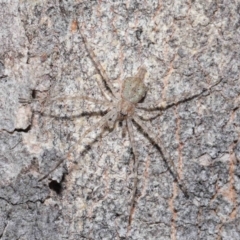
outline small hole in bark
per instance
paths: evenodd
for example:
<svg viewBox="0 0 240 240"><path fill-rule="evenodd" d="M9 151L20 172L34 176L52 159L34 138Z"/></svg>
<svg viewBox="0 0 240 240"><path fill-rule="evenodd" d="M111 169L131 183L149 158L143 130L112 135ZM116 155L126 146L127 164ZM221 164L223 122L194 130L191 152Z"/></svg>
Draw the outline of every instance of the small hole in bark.
<svg viewBox="0 0 240 240"><path fill-rule="evenodd" d="M54 180L52 180L49 184L49 188L54 191L58 194L60 194L62 189L62 188L61 184Z"/></svg>
<svg viewBox="0 0 240 240"><path fill-rule="evenodd" d="M37 90L36 92L36 90L32 90L32 98L35 99L36 97Z"/></svg>
<svg viewBox="0 0 240 240"><path fill-rule="evenodd" d="M141 35L143 31L143 29L141 27L137 29L136 33L136 37L140 42L141 38L140 40L141 36Z"/></svg>

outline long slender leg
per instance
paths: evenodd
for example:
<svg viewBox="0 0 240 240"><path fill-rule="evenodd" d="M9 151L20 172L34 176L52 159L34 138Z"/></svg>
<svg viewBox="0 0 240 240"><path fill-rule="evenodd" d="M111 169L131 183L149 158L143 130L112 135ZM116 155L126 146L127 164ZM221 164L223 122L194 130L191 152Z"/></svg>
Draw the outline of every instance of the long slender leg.
<svg viewBox="0 0 240 240"><path fill-rule="evenodd" d="M69 150L65 155L57 164L54 168L41 178L37 181L41 181L47 177L56 169L66 160L70 160L70 156L73 151L81 144L84 139L85 136L89 133L95 129L103 127L103 125L105 125L108 120L108 118L112 116L116 110L114 109L109 112L100 120L92 126L86 130L76 144L72 147ZM79 151L84 151L84 146L81 147L83 148Z"/></svg>
<svg viewBox="0 0 240 240"><path fill-rule="evenodd" d="M157 114L155 113L154 115L147 117L146 117L142 115L140 115L141 120L146 121L150 121L156 119L156 118L161 116L162 114L162 112L159 112L159 109Z"/></svg>
<svg viewBox="0 0 240 240"><path fill-rule="evenodd" d="M99 61L98 61L96 56L87 42L87 41L84 35L79 31L86 49L91 58L92 61L94 65L98 71L101 76L103 80L109 88L112 95L116 98L118 97L118 95L113 86L111 82L106 73L106 72L102 66ZM99 86L99 87L104 95L105 97L106 93L106 90L103 85L98 82Z"/></svg>
<svg viewBox="0 0 240 240"><path fill-rule="evenodd" d="M69 116L59 116L51 113L49 114L48 112L48 114L41 111L34 111L34 113L38 113L42 115L43 116L52 117L50 118L67 119L71 119L84 116L97 116L101 115L106 111L93 112L89 113L87 112L81 111L81 113ZM56 97L51 99L51 102L48 103L50 104L53 102L60 100L76 100L83 99L96 104L109 106L109 102L88 97L89 96L73 96L69 97L65 96L67 97ZM21 103L25 104L25 101L24 103L22 99L21 102Z"/></svg>
<svg viewBox="0 0 240 240"><path fill-rule="evenodd" d="M124 138L126 134L127 128L126 121L124 121L126 120L122 121L122 138Z"/></svg>
<svg viewBox="0 0 240 240"><path fill-rule="evenodd" d="M135 144L134 135L133 127L132 123L132 119L127 119L127 126L128 132L130 139L130 141L134 156L134 165L133 169L134 175L134 183L133 187L132 196L130 207L129 224L130 225L131 223L133 210L134 206L134 202L137 188L138 177L137 174L139 162L138 152Z"/></svg>
<svg viewBox="0 0 240 240"><path fill-rule="evenodd" d="M151 111L167 109L180 104L183 103L190 101L201 96L201 95L209 90L220 83L221 81L221 80L207 88L203 89L198 93L192 95L188 97L184 97L184 98L177 101L172 100L168 103L165 101L163 101L159 103L138 103L136 106L136 108L142 109L144 110Z"/></svg>
<svg viewBox="0 0 240 240"><path fill-rule="evenodd" d="M116 98L111 94L110 96L108 93L109 91L106 86L103 82L102 80L102 76L100 77L98 76L100 75L96 76L95 75L95 79L101 92L104 97L109 103L113 102Z"/></svg>
<svg viewBox="0 0 240 240"><path fill-rule="evenodd" d="M159 103L139 103L136 105L136 109L137 108L145 110L150 111L162 110L167 109L180 104L183 103L187 102L196 98L197 98L205 92L207 90L203 90L203 91L197 94L195 94L189 97L181 99L182 100L176 101L173 100L167 103L166 101L163 101Z"/></svg>
<svg viewBox="0 0 240 240"><path fill-rule="evenodd" d="M164 161L168 164L169 168L173 175L173 176L177 181L180 188L184 194L187 198L189 197L186 188L181 183L181 181L176 168L172 160L167 152L161 146L161 141L158 136L154 133L147 127L145 125L137 115L135 114L133 117L133 119L142 129L150 138L152 140L156 143Z"/></svg>
<svg viewBox="0 0 240 240"><path fill-rule="evenodd" d="M50 102L50 103L56 101L61 100L59 101L64 100L85 100L96 104L105 105L109 105L109 102L102 100L97 99L86 96L82 96L76 95L78 96L70 96L70 97L68 96L64 97L65 96L61 97L52 98Z"/></svg>
<svg viewBox="0 0 240 240"><path fill-rule="evenodd" d="M90 112L81 112L81 113L68 116L66 115L62 116L51 114L43 113L40 111L34 111L34 113L37 113L43 116L57 119L69 119L69 120L78 118L86 116L102 116L106 114L107 110L106 111Z"/></svg>

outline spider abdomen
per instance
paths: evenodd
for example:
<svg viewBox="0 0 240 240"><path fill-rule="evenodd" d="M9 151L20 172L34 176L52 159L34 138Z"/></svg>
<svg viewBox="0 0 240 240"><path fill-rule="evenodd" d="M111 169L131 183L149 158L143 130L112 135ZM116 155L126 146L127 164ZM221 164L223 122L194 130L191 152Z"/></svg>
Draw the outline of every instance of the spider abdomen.
<svg viewBox="0 0 240 240"><path fill-rule="evenodd" d="M138 70L137 74L133 77L129 77L125 79L124 79L123 83L122 92L122 98L134 104L135 104L141 101L146 94L147 90L147 88L144 83L144 77L146 73L146 71L145 67L140 67Z"/></svg>

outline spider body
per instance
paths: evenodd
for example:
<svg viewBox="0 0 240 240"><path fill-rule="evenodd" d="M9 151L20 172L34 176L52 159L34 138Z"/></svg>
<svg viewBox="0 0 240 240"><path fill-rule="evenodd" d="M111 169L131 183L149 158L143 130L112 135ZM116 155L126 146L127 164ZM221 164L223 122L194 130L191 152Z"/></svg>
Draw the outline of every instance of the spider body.
<svg viewBox="0 0 240 240"><path fill-rule="evenodd" d="M76 146L82 145L82 141L89 133L98 128L106 127L109 129L114 129L116 123L120 120L123 124L123 133L128 132L130 143L134 157L133 171L134 175L134 180L132 192L132 197L130 204L129 225L131 224L137 186L137 171L139 163L139 160L137 148L134 138L133 121L146 133L148 134L150 138L155 140L160 149L160 141L158 141L158 136L149 129L141 120L136 111L138 108L145 109L149 108L149 105L141 102L146 95L148 89L143 82L147 71L145 66L139 67L137 73L132 77L128 77L123 80L120 94L116 91L102 66L98 61L97 58L91 48L88 44L86 38L80 33L85 47L94 65L100 74L102 81L97 81L99 87L105 100L100 100L86 96L78 96L66 97L69 99L79 100L79 99L88 101L96 104L107 105L108 107L108 112L101 119L84 132L78 142L72 147L70 149L57 165L51 171L38 180L42 180L45 178L52 172L63 162L66 160L71 160L71 155L77 149ZM172 161L169 159L170 164L176 177L175 177L179 182L179 177ZM52 99L52 101L65 100L65 96L60 98ZM161 102L160 106L162 106Z"/></svg>
<svg viewBox="0 0 240 240"><path fill-rule="evenodd" d="M136 104L142 100L145 96L147 91L147 88L144 83L144 78L147 71L145 67L141 66L138 70L137 74L133 77L129 77L124 79L123 81L121 95L120 99L119 99L112 105L116 105L109 114L107 121L107 125L110 129L114 128L115 123L119 120L119 121L123 121L128 119L128 118L133 116L134 114Z"/></svg>

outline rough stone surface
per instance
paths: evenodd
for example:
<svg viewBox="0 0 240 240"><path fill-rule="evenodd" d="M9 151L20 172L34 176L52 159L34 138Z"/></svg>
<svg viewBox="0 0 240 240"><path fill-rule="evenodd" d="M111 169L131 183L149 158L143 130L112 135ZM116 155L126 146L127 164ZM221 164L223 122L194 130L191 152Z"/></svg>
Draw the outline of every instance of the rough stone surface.
<svg viewBox="0 0 240 240"><path fill-rule="evenodd" d="M240 4L236 1L213 0L203 1L199 0L193 1L176 0L170 1L94 1L0 0L0 228L0 238L4 240L27 239L112 239L191 240L195 239L212 240L240 240L240 107ZM96 106L80 99L71 101L70 96L85 95L103 99L95 79L100 77L84 46L79 30L83 34L117 90L125 77L133 75L139 66L144 64L148 71L145 81L149 89L144 102L179 101L198 93L214 84L216 85L197 98L189 100L160 112L140 112L142 116L157 116L145 123L161 139L162 147L172 157L190 197L186 199L153 143L135 126L134 131L139 156L138 185L131 225L128 222L133 183L133 157L128 136L123 137L120 124L116 126L113 132L106 132L83 151L77 143L84 131L101 118L96 112L107 110L102 106ZM77 146L72 153L72 161L66 161L43 181L37 180L52 169L73 145ZM90 116L82 112L90 112Z"/></svg>

